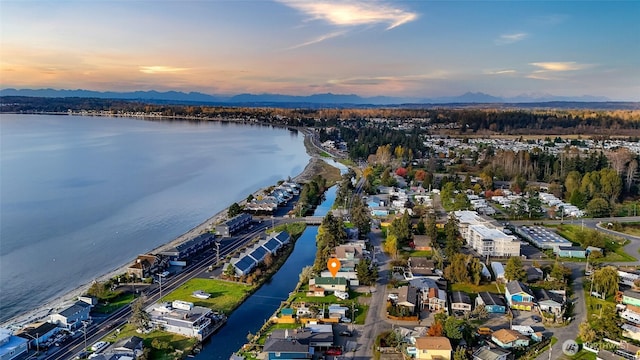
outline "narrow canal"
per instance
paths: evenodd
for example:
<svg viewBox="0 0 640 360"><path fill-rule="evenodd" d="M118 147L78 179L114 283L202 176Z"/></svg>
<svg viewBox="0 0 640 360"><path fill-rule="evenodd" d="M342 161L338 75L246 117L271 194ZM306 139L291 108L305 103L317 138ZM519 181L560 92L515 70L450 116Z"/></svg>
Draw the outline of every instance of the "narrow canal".
<svg viewBox="0 0 640 360"><path fill-rule="evenodd" d="M247 333L255 334L265 322L277 309L295 287L299 280L299 275L303 267L313 264L316 252L316 245L315 241L318 230L318 226L308 226L296 243L294 250L285 263L274 276L235 310L229 318L227 324L205 342L203 350L197 355L195 359L219 359L228 360L231 355L247 342ZM332 206L336 195L336 185L325 192L325 199L316 209L313 216L324 216Z"/></svg>

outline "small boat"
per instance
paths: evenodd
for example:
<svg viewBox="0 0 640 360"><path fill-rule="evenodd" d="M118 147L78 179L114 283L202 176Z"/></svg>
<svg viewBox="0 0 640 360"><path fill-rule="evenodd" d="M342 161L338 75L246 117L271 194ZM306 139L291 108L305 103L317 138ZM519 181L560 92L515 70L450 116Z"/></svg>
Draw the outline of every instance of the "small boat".
<svg viewBox="0 0 640 360"><path fill-rule="evenodd" d="M210 298L211 295L210 294L205 292L201 290L197 290L192 293L192 296L201 299L206 299Z"/></svg>

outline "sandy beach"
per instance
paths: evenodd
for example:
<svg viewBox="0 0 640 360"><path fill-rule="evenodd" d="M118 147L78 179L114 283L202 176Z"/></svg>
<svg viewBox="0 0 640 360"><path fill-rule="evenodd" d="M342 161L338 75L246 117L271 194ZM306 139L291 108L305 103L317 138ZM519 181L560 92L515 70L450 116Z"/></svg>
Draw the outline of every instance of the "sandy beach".
<svg viewBox="0 0 640 360"><path fill-rule="evenodd" d="M47 321L48 315L56 312L69 306L75 302L77 298L83 294L88 290L92 283L87 283L76 288L60 296L55 297L43 305L37 308L26 312L10 319L0 324L0 327L16 330L23 328L28 324ZM196 237L201 234L210 230L215 225L227 219L228 207L207 219L197 226L169 242L150 251L148 253L156 253L175 246ZM307 153L311 156L308 163L301 173L292 179L297 182L304 182L310 180L313 176L319 172L325 162L319 158L317 149L309 142L307 134L305 134L305 145ZM123 273L125 273L127 268L135 259L131 259L129 262L98 277L95 281L103 282ZM256 191L252 194L255 196L262 194L265 188ZM246 203L246 198L237 202L241 206Z"/></svg>

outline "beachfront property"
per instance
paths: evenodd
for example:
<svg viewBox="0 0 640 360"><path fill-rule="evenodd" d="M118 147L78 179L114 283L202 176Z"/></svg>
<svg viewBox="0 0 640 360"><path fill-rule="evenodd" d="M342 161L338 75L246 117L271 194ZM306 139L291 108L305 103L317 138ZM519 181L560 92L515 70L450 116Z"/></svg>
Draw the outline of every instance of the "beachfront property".
<svg viewBox="0 0 640 360"><path fill-rule="evenodd" d="M38 347L42 347L50 345L57 335L62 329L55 324L47 322L36 325L29 326L22 329L15 335L25 339L29 342L28 347L31 349L37 349Z"/></svg>
<svg viewBox="0 0 640 360"><path fill-rule="evenodd" d="M229 237L248 226L252 221L252 215L245 213L241 213L226 221L221 224L216 225L215 229L218 234L223 237Z"/></svg>
<svg viewBox="0 0 640 360"><path fill-rule="evenodd" d="M170 248L160 252L159 255L167 257L169 264L186 265L186 261L197 253L206 249L207 248L212 246L216 239L214 235L209 233L205 233L180 244L172 248Z"/></svg>
<svg viewBox="0 0 640 360"><path fill-rule="evenodd" d="M201 341L205 339L227 320L225 317L220 315L216 315L211 309L200 306L194 306L193 303L177 300L170 303L155 304L146 310L150 314L152 326L157 329L189 337L193 337Z"/></svg>
<svg viewBox="0 0 640 360"><path fill-rule="evenodd" d="M482 256L510 257L520 255L520 242L515 236L505 234L502 227L497 224L492 220L486 219L480 216L474 211L455 211L454 215L458 220L460 225L459 227L460 233L467 243L471 247Z"/></svg>
<svg viewBox="0 0 640 360"><path fill-rule="evenodd" d="M267 353L267 359L311 359L313 354L328 349L334 345L334 337L332 325L328 324L311 324L304 328L292 329L275 329L269 336L265 342L263 352Z"/></svg>
<svg viewBox="0 0 640 360"><path fill-rule="evenodd" d="M82 322L90 319L90 313L92 306L84 301L76 301L74 304L55 314L50 315L49 322L57 325L57 326L71 330L78 328L82 326Z"/></svg>
<svg viewBox="0 0 640 360"><path fill-rule="evenodd" d="M14 336L12 331L8 329L0 328L0 360L10 360L18 358L27 353L28 349L28 341L22 337Z"/></svg>
<svg viewBox="0 0 640 360"><path fill-rule="evenodd" d="M152 276L157 273L162 271L167 266L167 262L160 258L159 256L150 254L146 254L144 255L138 255L134 263L127 268L127 275L139 279L144 279Z"/></svg>

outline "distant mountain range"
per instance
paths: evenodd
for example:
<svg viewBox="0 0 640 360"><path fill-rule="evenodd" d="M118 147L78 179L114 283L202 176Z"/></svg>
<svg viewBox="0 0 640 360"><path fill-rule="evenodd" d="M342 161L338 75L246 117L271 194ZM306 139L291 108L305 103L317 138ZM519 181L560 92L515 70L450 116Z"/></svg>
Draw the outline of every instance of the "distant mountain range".
<svg viewBox="0 0 640 360"><path fill-rule="evenodd" d="M612 101L606 97L586 96L575 97L557 96L546 94L523 94L516 97L505 98L493 96L482 92L468 92L459 96L430 98L389 97L385 96L363 97L353 94L337 94L327 93L302 96L275 94L242 94L230 96L226 95L211 95L198 92L186 92L170 91L165 92L153 91L115 92L103 92L87 90L25 89L18 89L8 88L0 90L0 96L58 97L71 97L115 99L161 102L195 103L212 104L271 104L288 103L338 105L352 104L357 105L379 105L422 104L450 104L525 103L558 102L607 102Z"/></svg>

